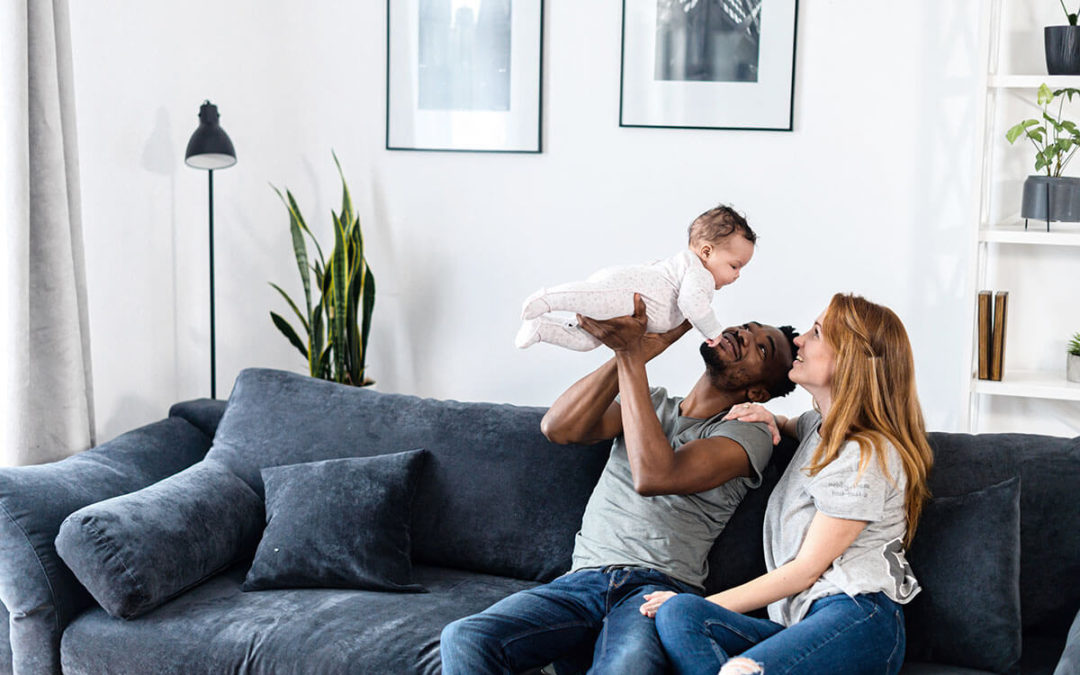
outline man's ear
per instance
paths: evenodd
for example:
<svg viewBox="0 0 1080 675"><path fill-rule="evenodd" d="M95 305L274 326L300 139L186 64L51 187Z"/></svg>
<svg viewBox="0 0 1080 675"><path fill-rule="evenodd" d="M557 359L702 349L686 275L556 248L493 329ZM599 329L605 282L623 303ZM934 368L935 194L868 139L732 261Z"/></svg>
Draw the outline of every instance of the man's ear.
<svg viewBox="0 0 1080 675"><path fill-rule="evenodd" d="M748 400L754 403L762 404L768 401L771 397L766 387L762 385L754 385L747 389L747 396Z"/></svg>

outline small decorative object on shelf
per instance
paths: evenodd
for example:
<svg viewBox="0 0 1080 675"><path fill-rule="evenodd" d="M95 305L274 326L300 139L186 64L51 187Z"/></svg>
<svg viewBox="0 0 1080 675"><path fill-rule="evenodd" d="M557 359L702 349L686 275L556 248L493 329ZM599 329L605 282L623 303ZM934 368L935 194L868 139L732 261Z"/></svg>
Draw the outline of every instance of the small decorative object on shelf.
<svg viewBox="0 0 1080 675"><path fill-rule="evenodd" d="M978 292L978 378L985 380L990 379L991 343L992 327L993 323L992 290L983 290Z"/></svg>
<svg viewBox="0 0 1080 675"><path fill-rule="evenodd" d="M305 332L306 343L286 320L275 312L270 312L273 323L308 362L310 376L356 386L372 385L373 381L365 376L365 364L375 293L375 280L365 257L359 218L355 212L342 170L335 153L334 158L342 182L343 194L340 214L333 214L335 244L328 262L324 257L320 246L306 224L292 194L287 189L285 195L274 188L289 212L293 251L303 284L305 307L302 311L283 289L271 282L271 286L280 293L295 314ZM315 246L319 258L313 265L309 263L305 234ZM320 297L316 305L312 306L311 279L312 270Z"/></svg>
<svg viewBox="0 0 1080 675"><path fill-rule="evenodd" d="M1080 96L1080 89L1065 88L1052 91L1045 83L1038 88L1037 101L1043 112L1041 119L1025 119L1006 131L1006 138L1011 144L1023 136L1031 142L1035 149L1035 170L1046 174L1028 176L1024 183L1021 211L1027 229L1027 218L1045 219L1048 232L1051 222L1080 222L1080 178L1064 177L1060 175L1080 146L1080 130L1075 122L1063 118L1063 108L1066 98L1071 102L1073 96ZM1056 100L1059 104L1055 112L1051 107Z"/></svg>
<svg viewBox="0 0 1080 675"><path fill-rule="evenodd" d="M1066 7L1063 0L1059 1L1070 25L1048 26L1044 28L1044 42L1046 63L1048 73L1052 75L1071 75L1080 74L1080 29L1077 25L1077 13L1070 13Z"/></svg>
<svg viewBox="0 0 1080 675"><path fill-rule="evenodd" d="M991 333L991 350L989 366L989 379L993 381L1001 381L1003 376L1007 315L1008 291L996 291L994 295L993 323Z"/></svg>
<svg viewBox="0 0 1080 675"><path fill-rule="evenodd" d="M1068 345L1066 379L1071 382L1080 382L1080 332L1076 332L1072 337Z"/></svg>

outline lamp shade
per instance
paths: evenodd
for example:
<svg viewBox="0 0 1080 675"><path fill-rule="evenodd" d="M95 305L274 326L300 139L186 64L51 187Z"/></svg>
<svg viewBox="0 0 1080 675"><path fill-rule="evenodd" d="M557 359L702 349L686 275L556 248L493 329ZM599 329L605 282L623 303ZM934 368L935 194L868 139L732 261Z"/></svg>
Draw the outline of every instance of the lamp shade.
<svg viewBox="0 0 1080 675"><path fill-rule="evenodd" d="M219 123L218 108L207 100L200 107L199 118L200 124L189 140L185 155L185 163L193 168L211 170L226 168L236 164L236 155L232 142Z"/></svg>

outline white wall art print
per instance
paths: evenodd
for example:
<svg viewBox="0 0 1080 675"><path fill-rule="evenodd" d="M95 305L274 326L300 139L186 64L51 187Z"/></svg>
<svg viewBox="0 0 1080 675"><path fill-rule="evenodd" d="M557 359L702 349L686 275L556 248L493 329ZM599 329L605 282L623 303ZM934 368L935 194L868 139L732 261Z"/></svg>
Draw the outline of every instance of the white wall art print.
<svg viewBox="0 0 1080 675"><path fill-rule="evenodd" d="M392 150L421 150L540 153L543 0L387 0L387 91L386 148Z"/></svg>
<svg viewBox="0 0 1080 675"><path fill-rule="evenodd" d="M710 129L746 129L792 131L797 0L623 0L623 16L620 126Z"/></svg>

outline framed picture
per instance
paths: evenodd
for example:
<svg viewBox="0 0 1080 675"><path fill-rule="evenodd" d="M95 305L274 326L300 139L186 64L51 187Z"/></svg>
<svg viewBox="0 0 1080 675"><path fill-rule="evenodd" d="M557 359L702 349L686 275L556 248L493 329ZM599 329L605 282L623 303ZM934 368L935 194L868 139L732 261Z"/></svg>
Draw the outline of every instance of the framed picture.
<svg viewBox="0 0 1080 675"><path fill-rule="evenodd" d="M386 146L387 150L417 150L539 153L541 149L541 104L543 0L388 0Z"/></svg>
<svg viewBox="0 0 1080 675"><path fill-rule="evenodd" d="M623 21L620 126L726 129L792 130L797 0L623 0Z"/></svg>

